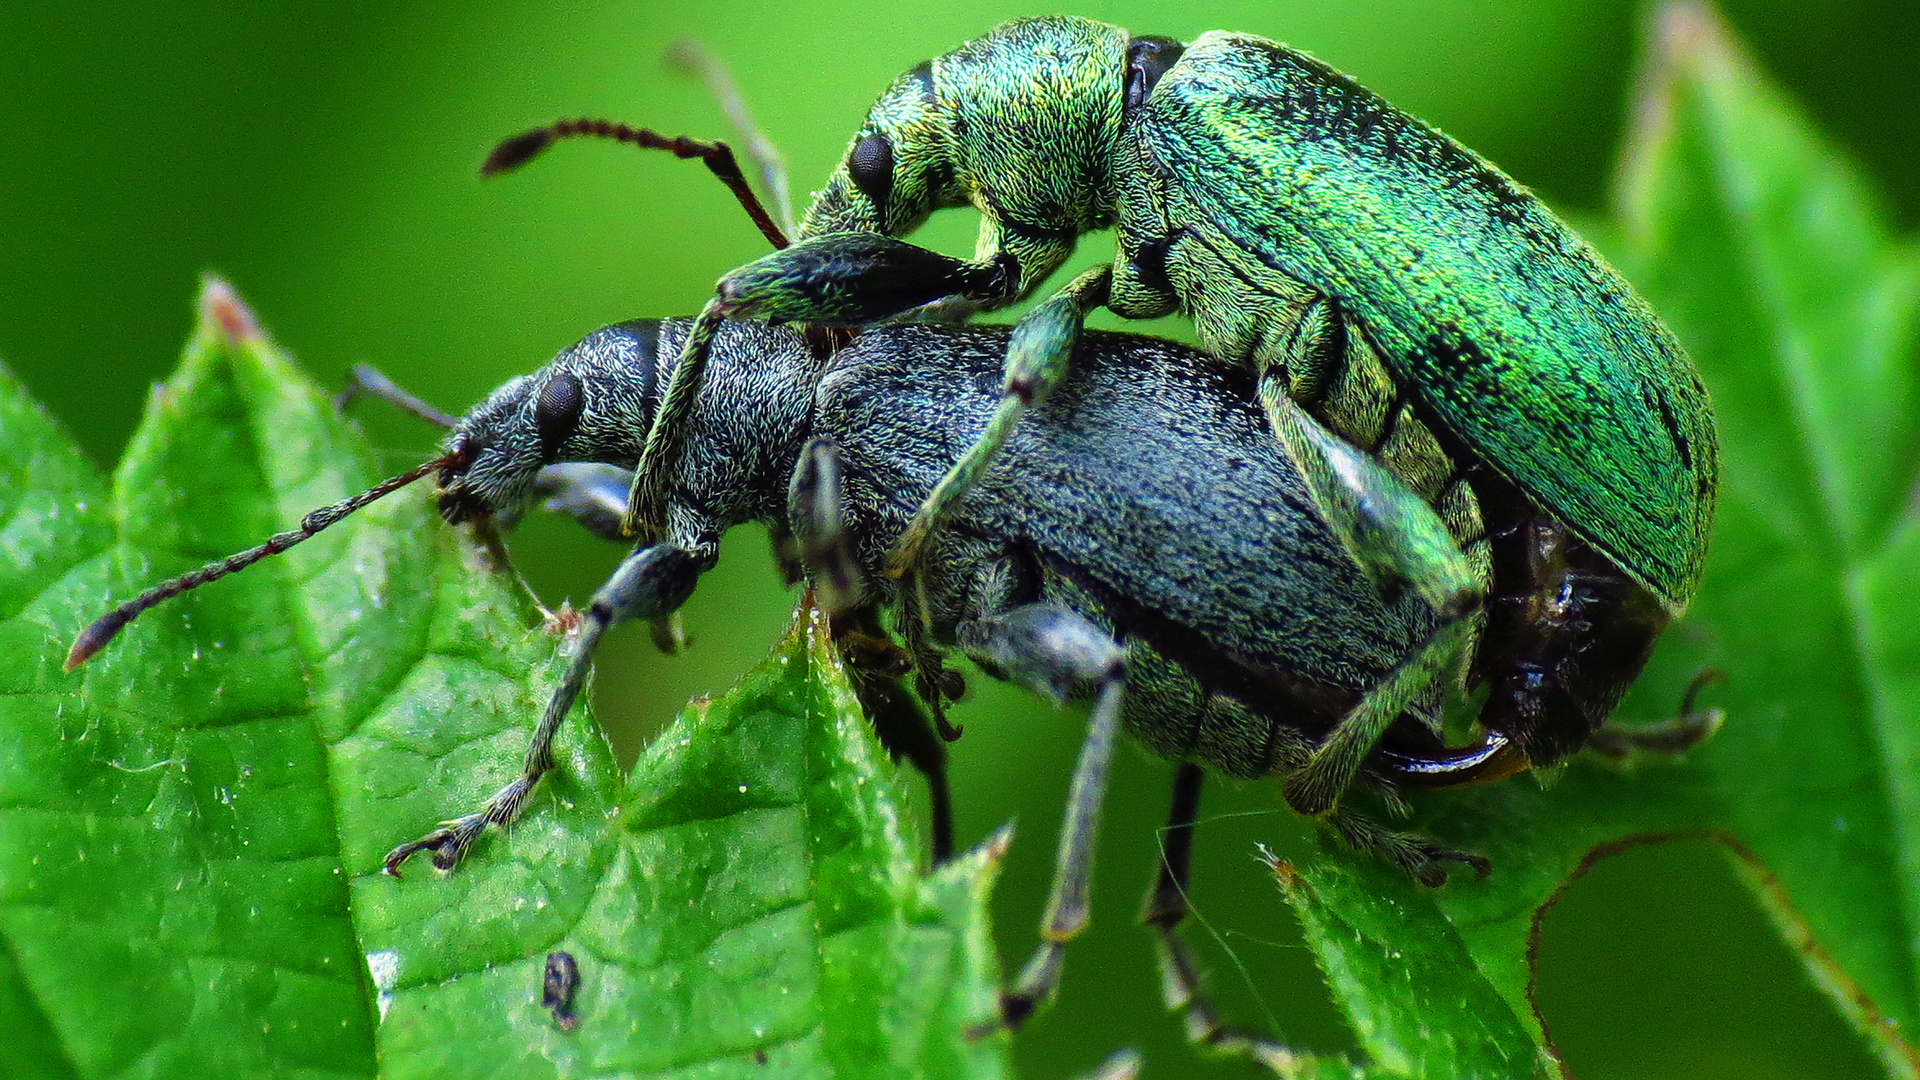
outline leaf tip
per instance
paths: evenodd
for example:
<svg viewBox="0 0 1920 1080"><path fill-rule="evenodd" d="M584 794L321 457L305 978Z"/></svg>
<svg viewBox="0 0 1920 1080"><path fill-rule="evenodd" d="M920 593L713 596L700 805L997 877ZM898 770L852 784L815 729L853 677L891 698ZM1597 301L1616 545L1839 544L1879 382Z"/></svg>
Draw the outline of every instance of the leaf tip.
<svg viewBox="0 0 1920 1080"><path fill-rule="evenodd" d="M1016 822L1010 821L1000 827L980 845L978 849L985 861L994 864L1000 863L1010 849L1016 832Z"/></svg>
<svg viewBox="0 0 1920 1080"><path fill-rule="evenodd" d="M1256 843L1257 856L1267 867L1283 894L1291 898L1305 886L1302 876L1292 863L1281 858L1263 843Z"/></svg>
<svg viewBox="0 0 1920 1080"><path fill-rule="evenodd" d="M203 333L218 332L230 346L257 345L265 342L266 336L256 316L228 282L216 276L209 275L204 278L198 304L199 320Z"/></svg>

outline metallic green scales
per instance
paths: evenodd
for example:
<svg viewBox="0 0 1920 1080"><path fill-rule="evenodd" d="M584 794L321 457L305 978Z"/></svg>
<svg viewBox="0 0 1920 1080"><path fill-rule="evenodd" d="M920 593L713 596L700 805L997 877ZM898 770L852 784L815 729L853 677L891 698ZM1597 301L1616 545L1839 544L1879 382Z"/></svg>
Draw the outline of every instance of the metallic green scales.
<svg viewBox="0 0 1920 1080"><path fill-rule="evenodd" d="M952 172L956 178L991 177L1002 214L983 219L985 228L1005 227L1049 236L1073 235L1112 225L1112 204L1099 196L1110 187L1109 172L1119 150L1122 117L1121 100L1110 66L1102 62L1125 51L1126 32L1119 27L1078 19L1029 19L1006 24L993 36L980 39L932 61L933 99L948 104ZM1022 142L972 135L1003 130L1016 124L1028 137ZM1028 154L1034 144L1049 147L1049 160L1037 164Z"/></svg>
<svg viewBox="0 0 1920 1080"><path fill-rule="evenodd" d="M1708 396L1676 339L1619 275L1532 196L1489 163L1320 62L1272 41L1246 34L1210 32L1197 39L1155 87L1133 129L1167 204L1152 208L1167 223L1206 221L1207 231L1176 232L1168 267L1177 274L1182 240L1203 242L1266 293L1286 293L1304 284L1336 299L1360 324L1401 386L1414 389L1448 429L1555 517L1567 522L1674 611L1685 608L1700 575L1711 519L1718 455ZM1199 281L1178 289L1205 338L1248 341L1260 337L1241 301L1246 284Z"/></svg>

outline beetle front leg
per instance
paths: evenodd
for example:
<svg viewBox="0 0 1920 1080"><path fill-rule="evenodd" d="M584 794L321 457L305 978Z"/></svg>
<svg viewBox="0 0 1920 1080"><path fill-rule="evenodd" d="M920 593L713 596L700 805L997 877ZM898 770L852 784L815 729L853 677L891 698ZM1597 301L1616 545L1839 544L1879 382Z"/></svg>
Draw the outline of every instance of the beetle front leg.
<svg viewBox="0 0 1920 1080"><path fill-rule="evenodd" d="M1074 776L1058 843L1053 886L1041 929L1043 941L1012 986L1001 995L1001 1016L996 1026L1016 1027L1050 996L1059 979L1066 943L1083 931L1090 918L1089 896L1096 836L1112 749L1118 731L1125 686L1123 649L1112 637L1078 614L1055 605L1032 602L1002 614L961 623L956 632L968 655L1037 693L1062 701L1079 690L1090 689L1097 695Z"/></svg>
<svg viewBox="0 0 1920 1080"><path fill-rule="evenodd" d="M885 571L891 577L903 576L912 566L929 536L952 506L967 494L997 455L1024 411L1045 401L1065 379L1086 315L1107 303L1112 267L1102 265L1082 274L1019 321L1010 336L1003 377L1001 402L980 436L942 478L917 511L888 556Z"/></svg>
<svg viewBox="0 0 1920 1080"><path fill-rule="evenodd" d="M591 462L562 462L542 468L535 476L534 492L542 501L542 509L568 517L595 536L608 541L619 541L623 538L620 530L629 502L634 473L614 465Z"/></svg>
<svg viewBox="0 0 1920 1080"><path fill-rule="evenodd" d="M714 334L729 313L722 300L709 300L689 327L637 460L621 530L622 536L641 538L642 543L659 537L665 528L665 492L667 476L677 456L686 425L701 388Z"/></svg>
<svg viewBox="0 0 1920 1080"><path fill-rule="evenodd" d="M554 766L553 745L560 725L584 686L599 639L612 625L630 618L661 619L678 609L692 592L700 573L711 561L693 552L667 543L648 546L630 555L595 595L584 614L575 654L561 683L546 706L523 761L522 774L500 789L479 811L448 822L422 838L395 848L384 860L384 871L398 877L401 865L420 851L431 851L433 864L440 870L452 870L489 824L509 825L520 815L526 799L542 776Z"/></svg>
<svg viewBox="0 0 1920 1080"><path fill-rule="evenodd" d="M1020 269L1013 255L1003 254L969 262L877 233L839 232L810 237L731 271L717 283L718 305L727 317L754 317L775 323L800 322L842 327L856 327L895 317L936 301L958 299L994 308L1013 301L1019 287Z"/></svg>
<svg viewBox="0 0 1920 1080"><path fill-rule="evenodd" d="M590 462L562 462L542 468L534 480L535 494L543 499L542 509L571 518L584 529L604 540L619 542L624 541L623 526L635 473L610 464ZM662 654L676 655L685 649L688 640L677 612L649 621L651 639Z"/></svg>

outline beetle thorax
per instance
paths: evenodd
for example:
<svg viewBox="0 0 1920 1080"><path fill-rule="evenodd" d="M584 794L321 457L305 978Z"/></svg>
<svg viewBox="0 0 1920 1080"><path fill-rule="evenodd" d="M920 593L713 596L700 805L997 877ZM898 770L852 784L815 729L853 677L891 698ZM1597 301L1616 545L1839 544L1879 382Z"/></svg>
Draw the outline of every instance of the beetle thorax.
<svg viewBox="0 0 1920 1080"><path fill-rule="evenodd" d="M846 231L872 231L900 237L918 227L935 210L972 204L986 219L989 230L1073 235L1109 225L1115 215L1111 164L1120 144L1127 36L1121 28L1079 18L1051 17L1009 22L950 53L921 64L902 75L877 100L847 153L798 230L803 237Z"/></svg>
<svg viewBox="0 0 1920 1080"><path fill-rule="evenodd" d="M953 169L958 182L981 213L1007 229L1081 233L1112 224L1114 201L1112 168L1121 140L1127 35L1121 28L1084 19L1051 18L1015 21L933 63L937 93L951 107Z"/></svg>

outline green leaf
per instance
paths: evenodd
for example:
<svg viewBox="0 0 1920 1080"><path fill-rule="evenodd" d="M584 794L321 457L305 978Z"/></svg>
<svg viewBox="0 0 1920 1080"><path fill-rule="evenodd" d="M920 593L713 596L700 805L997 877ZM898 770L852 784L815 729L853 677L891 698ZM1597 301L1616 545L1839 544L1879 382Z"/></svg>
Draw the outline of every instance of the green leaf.
<svg viewBox="0 0 1920 1080"><path fill-rule="evenodd" d="M60 670L66 645L84 622L143 586L244 547L375 480L360 439L272 347L226 287L211 283L180 374L156 393L108 495L100 479L9 378L0 378L3 549L17 572L0 585L0 640L11 646L0 684L0 988L15 1033L0 1051L5 1076L560 1076L587 1075L997 1077L1007 1072L1005 1038L965 1039L966 1027L994 1014L998 976L983 911L1003 841L923 877L887 764L815 619L803 617L772 657L720 700L693 705L650 749L624 786L589 717L575 716L523 822L484 841L457 873L380 874L387 849L480 802L514 773L565 650L510 580L429 513L423 491L390 499L284 555L153 609L76 675ZM557 948L578 958L580 1030L565 1034L539 1003L544 956Z"/></svg>
<svg viewBox="0 0 1920 1080"><path fill-rule="evenodd" d="M1904 1033L1920 1023L1920 622L1909 595L1920 576L1920 534L1912 495L1920 464L1915 332L1920 313L1920 261L1912 244L1895 240L1855 171L1760 74L1707 8L1675 3L1661 12L1624 167L1620 263L1686 342L1713 394L1725 466L1708 574L1690 614L1671 629L1619 717L1631 721L1671 717L1691 679L1709 666L1724 670L1725 729L1681 762L1644 761L1627 770L1581 758L1548 788L1522 779L1422 801L1423 826L1449 844L1491 856L1496 871L1485 883L1459 881L1432 895L1341 855L1281 875L1316 953L1376 1070L1394 1076L1559 1074L1557 1058L1523 1065L1550 1042L1531 1004L1530 955L1540 916L1563 883L1606 854L1639 843L1689 836L1720 840L1795 949L1892 1076L1920 1076L1920 1058Z"/></svg>

